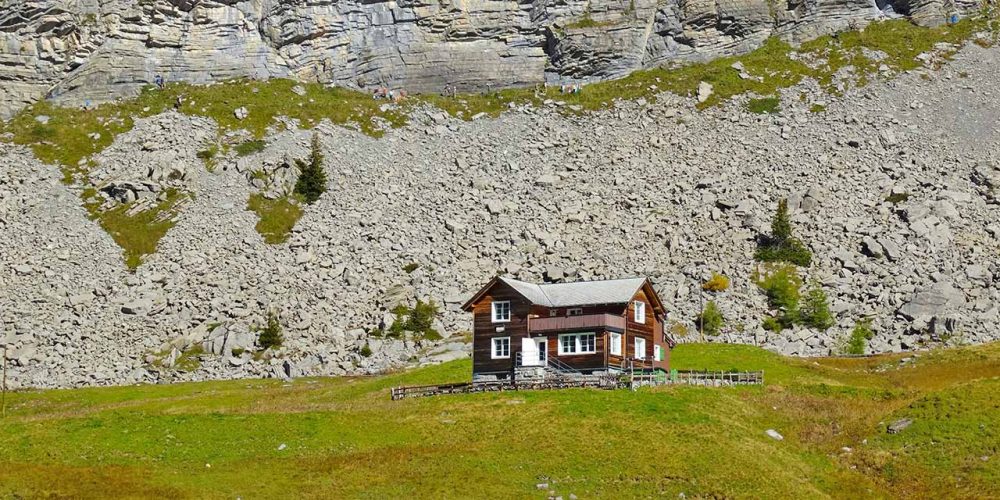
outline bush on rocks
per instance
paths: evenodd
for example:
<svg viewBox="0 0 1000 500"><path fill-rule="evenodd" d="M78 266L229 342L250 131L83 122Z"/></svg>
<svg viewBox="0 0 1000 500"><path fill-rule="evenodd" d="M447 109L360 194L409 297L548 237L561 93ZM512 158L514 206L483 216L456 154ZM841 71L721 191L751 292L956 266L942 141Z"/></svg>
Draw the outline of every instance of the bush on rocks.
<svg viewBox="0 0 1000 500"><path fill-rule="evenodd" d="M777 210L771 224L771 234L763 236L759 239L758 246L755 256L756 260L762 262L788 262L799 266L806 267L810 266L812 256L811 251L799 240L793 236L790 218L786 200L782 198L779 202Z"/></svg>
<svg viewBox="0 0 1000 500"><path fill-rule="evenodd" d="M709 301L702 312L697 319L703 333L710 336L719 336L725 320L720 310L714 301Z"/></svg>
<svg viewBox="0 0 1000 500"><path fill-rule="evenodd" d="M802 282L795 267L790 265L780 265L778 266L770 266L762 272L756 271L753 277L754 281L766 294L769 307L776 311L776 316L764 319L764 328L775 331L790 327L800 321L800 289Z"/></svg>
<svg viewBox="0 0 1000 500"><path fill-rule="evenodd" d="M424 340L440 340L443 336L432 326L440 313L438 306L433 301L425 302L418 299L415 306L411 308L405 305L401 304L391 311L397 318L384 334L389 337L399 339L404 337L404 332L412 332Z"/></svg>
<svg viewBox="0 0 1000 500"><path fill-rule="evenodd" d="M730 281L729 278L721 274L713 272L712 274L712 278L702 285L703 290L711 292L722 292L728 289L730 285Z"/></svg>
<svg viewBox="0 0 1000 500"><path fill-rule="evenodd" d="M261 140L253 140L241 143L235 146L235 150L238 156L243 157L263 151L267 145L265 141Z"/></svg>
<svg viewBox="0 0 1000 500"><path fill-rule="evenodd" d="M283 342L282 328L276 313L270 310L267 319L267 325L259 331L258 344L262 352L272 348L276 348L281 346Z"/></svg>

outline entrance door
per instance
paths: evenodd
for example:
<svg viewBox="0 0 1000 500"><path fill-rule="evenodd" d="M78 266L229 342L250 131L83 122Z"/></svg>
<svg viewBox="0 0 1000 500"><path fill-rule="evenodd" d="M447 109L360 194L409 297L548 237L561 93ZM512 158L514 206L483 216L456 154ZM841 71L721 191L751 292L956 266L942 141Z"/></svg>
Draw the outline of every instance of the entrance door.
<svg viewBox="0 0 1000 500"><path fill-rule="evenodd" d="M539 339L535 339L537 347L538 353L538 360L540 365L547 365L547 338L541 338Z"/></svg>

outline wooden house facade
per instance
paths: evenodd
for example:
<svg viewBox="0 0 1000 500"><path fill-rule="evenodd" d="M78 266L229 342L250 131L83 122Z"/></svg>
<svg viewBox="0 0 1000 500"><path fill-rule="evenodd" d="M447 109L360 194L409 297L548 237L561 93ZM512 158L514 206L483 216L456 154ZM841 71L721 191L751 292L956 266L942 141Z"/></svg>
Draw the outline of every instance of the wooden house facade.
<svg viewBox="0 0 1000 500"><path fill-rule="evenodd" d="M664 333L664 307L649 280L642 278L550 284L534 284L503 277L495 277L464 305L463 309L473 314L473 380L492 380L509 378L517 368L555 365L583 373L605 373L638 367L644 370L669 370L670 352L673 344Z"/></svg>

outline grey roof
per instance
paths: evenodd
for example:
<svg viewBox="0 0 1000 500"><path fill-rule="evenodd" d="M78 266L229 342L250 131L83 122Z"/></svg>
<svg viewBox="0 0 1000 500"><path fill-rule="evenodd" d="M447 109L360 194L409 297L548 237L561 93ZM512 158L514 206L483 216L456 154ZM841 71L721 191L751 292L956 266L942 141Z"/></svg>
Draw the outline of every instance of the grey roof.
<svg viewBox="0 0 1000 500"><path fill-rule="evenodd" d="M647 279L637 278L550 284L533 284L505 277L499 277L502 281L516 290L534 304L550 307L562 307L601 304L616 304L629 302Z"/></svg>

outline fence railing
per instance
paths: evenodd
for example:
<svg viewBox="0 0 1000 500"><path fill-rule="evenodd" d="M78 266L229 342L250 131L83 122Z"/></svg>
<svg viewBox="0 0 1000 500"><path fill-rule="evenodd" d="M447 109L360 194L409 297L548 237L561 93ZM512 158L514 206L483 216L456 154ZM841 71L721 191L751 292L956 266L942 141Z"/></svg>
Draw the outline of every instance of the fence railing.
<svg viewBox="0 0 1000 500"><path fill-rule="evenodd" d="M481 382L469 382L433 385L392 387L391 392L391 400L449 394L515 390L530 390L572 388L598 388L605 389L628 388L633 389L646 386L677 385L689 385L719 387L726 386L764 385L764 371L750 371L744 372L718 371L672 370L668 373L660 371L641 373L623 373L619 375L590 375L570 378L562 377L554 377L538 379L504 380Z"/></svg>
<svg viewBox="0 0 1000 500"><path fill-rule="evenodd" d="M611 314L593 314L591 315L567 316L552 317L532 318L529 321L529 332L541 332L571 330L578 330L592 328L606 328L625 329L625 317Z"/></svg>
<svg viewBox="0 0 1000 500"><path fill-rule="evenodd" d="M669 377L670 383L678 384L699 385L762 385L764 382L764 371L750 371L744 372L722 371L715 371L675 370L671 370Z"/></svg>
<svg viewBox="0 0 1000 500"><path fill-rule="evenodd" d="M391 400L397 400L409 397L422 397L442 394L463 393L470 392L473 384L466 381L466 383L458 383L435 385L409 386L395 387L391 388Z"/></svg>

